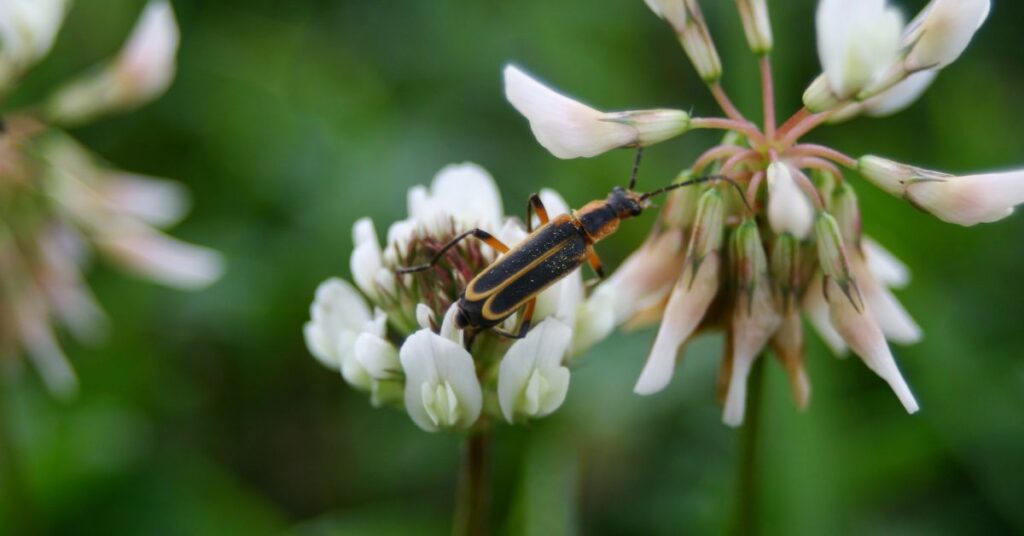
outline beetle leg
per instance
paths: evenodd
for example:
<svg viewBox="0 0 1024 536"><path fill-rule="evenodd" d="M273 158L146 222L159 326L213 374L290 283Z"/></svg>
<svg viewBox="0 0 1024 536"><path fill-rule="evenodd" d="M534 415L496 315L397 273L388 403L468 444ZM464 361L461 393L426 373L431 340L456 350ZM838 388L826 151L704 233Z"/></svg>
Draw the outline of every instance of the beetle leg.
<svg viewBox="0 0 1024 536"><path fill-rule="evenodd" d="M479 228L475 228L458 235L446 244L433 256L429 262L424 264L415 266L398 268L396 274L406 274L424 271L431 268L440 261L447 252L463 240L471 236L486 243L500 253L504 253L508 252L510 248L500 240L489 233Z"/></svg>
<svg viewBox="0 0 1024 536"><path fill-rule="evenodd" d="M491 328L494 332L501 336L512 339L521 339L525 337L532 325L532 319L535 311L537 298L535 296L525 304L523 314L515 332L506 331L499 328Z"/></svg>
<svg viewBox="0 0 1024 536"><path fill-rule="evenodd" d="M592 246L587 246L586 253L588 262L599 279L604 279L605 275L603 269L602 263L594 247Z"/></svg>
<svg viewBox="0 0 1024 536"><path fill-rule="evenodd" d="M528 232L533 232L533 226L532 217L535 210L540 220L540 225L545 225L550 221L548 213L540 197L536 192L530 196L528 203L526 223Z"/></svg>

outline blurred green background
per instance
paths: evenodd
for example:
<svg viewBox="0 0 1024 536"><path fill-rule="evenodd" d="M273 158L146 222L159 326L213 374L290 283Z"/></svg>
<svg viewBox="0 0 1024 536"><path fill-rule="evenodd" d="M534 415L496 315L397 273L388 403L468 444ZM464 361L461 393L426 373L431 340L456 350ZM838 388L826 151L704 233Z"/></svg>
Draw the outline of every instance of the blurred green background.
<svg viewBox="0 0 1024 536"><path fill-rule="evenodd" d="M116 327L104 343L92 348L65 342L82 379L82 394L68 403L53 400L30 373L5 387L38 527L52 534L446 534L458 455L458 438L423 433L399 412L376 409L308 355L300 334L316 284L330 275L348 276L351 225L359 216L372 215L381 230L405 213L405 191L450 162L475 161L493 172L503 191L507 211L519 213L529 192L553 186L576 207L626 180L632 154L624 151L590 160L558 161L535 143L524 120L503 100L500 78L502 64L512 60L574 95L608 109L666 106L712 115L717 110L668 30L639 0L482 2L467 0L174 0L183 38L177 79L167 96L136 113L107 119L74 132L85 144L122 168L182 180L194 193L194 212L174 234L224 251L230 262L226 278L205 293L179 293L127 278L103 265L92 271L91 282ZM927 332L924 343L895 351L924 411L908 417L886 385L855 360L837 361L811 336L808 365L815 393L806 414L793 409L783 371L772 361L766 371L761 483L764 530L774 534L1024 533L1024 369L1021 309L1024 298L1024 216L970 230L946 225L856 179L867 230L915 268L915 281L899 295ZM668 534L721 532L734 508L737 433L723 426L713 394L721 341L710 336L690 350L670 390L643 400L630 392L654 333L647 331L611 339L594 350L574 374L567 404L555 415L528 428L498 430L494 527L508 534ZM870 152L951 172L1020 166L1024 161L1024 49L1018 44L1024 3L999 1L971 48L910 111L885 120L862 119L812 136L854 155ZM28 77L15 99L28 100L117 50L142 7L142 0L79 0L49 58ZM811 1L771 0L781 114L796 110L803 87L818 72ZM760 114L756 64L747 51L733 2L703 2L726 66L724 85L749 116ZM696 132L648 151L640 181L648 187L666 183L716 138ZM646 217L601 245L607 267L613 267L641 241L654 218ZM925 2L907 2L905 12L916 12Z"/></svg>

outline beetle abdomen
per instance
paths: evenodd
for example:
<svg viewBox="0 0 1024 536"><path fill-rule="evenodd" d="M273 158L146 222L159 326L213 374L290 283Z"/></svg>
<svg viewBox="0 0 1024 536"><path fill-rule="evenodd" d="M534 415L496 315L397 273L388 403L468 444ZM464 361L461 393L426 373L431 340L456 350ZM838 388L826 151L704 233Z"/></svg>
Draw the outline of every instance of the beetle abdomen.
<svg viewBox="0 0 1024 536"><path fill-rule="evenodd" d="M569 274L585 260L587 242L568 215L562 215L540 228L474 278L467 286L460 299L459 306L469 324L477 328L487 328L496 325L508 317L524 303L544 289Z"/></svg>

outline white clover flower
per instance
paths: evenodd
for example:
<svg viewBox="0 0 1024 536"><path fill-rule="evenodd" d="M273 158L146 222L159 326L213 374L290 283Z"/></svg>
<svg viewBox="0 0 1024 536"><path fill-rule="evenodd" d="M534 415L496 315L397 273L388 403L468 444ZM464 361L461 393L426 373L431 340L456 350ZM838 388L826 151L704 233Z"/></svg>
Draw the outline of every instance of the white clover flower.
<svg viewBox="0 0 1024 536"><path fill-rule="evenodd" d="M900 46L903 23L902 15L885 0L823 0L819 3L816 18L817 42L820 59L831 90L837 99L843 100L854 95L877 79L896 59Z"/></svg>
<svg viewBox="0 0 1024 536"><path fill-rule="evenodd" d="M473 357L463 347L449 339L425 329L413 333L401 347L400 356L402 367L406 377L405 392L405 407L413 421L423 430L431 432L443 429L467 429L478 420L483 406L481 386L477 378Z"/></svg>
<svg viewBox="0 0 1024 536"><path fill-rule="evenodd" d="M923 69L941 69L955 61L967 47L975 34L987 18L991 5L990 0L932 0L929 4L908 27L903 42L909 51L904 62L906 69L911 72Z"/></svg>
<svg viewBox="0 0 1024 536"><path fill-rule="evenodd" d="M805 239L810 233L813 226L814 208L810 201L796 183L789 165L781 162L774 162L768 167L767 176L769 196L768 209L768 220L776 234L790 233L799 239Z"/></svg>
<svg viewBox="0 0 1024 536"><path fill-rule="evenodd" d="M304 325L304 333L307 346L312 354L326 367L342 372L345 379L353 386L368 391L372 387L371 378L356 356L356 342L362 332L380 337L384 336L384 318L382 314L372 314L371 309L352 285L338 278L331 278L319 285L310 312L311 320Z"/></svg>
<svg viewBox="0 0 1024 536"><path fill-rule="evenodd" d="M689 128L689 115L679 110L651 110L611 113L601 112L556 92L532 78L514 66L508 65L504 71L506 97L513 106L529 120L533 132L539 142L555 156L561 158L591 157L621 147L651 145L682 134Z"/></svg>
<svg viewBox="0 0 1024 536"><path fill-rule="evenodd" d="M486 410L487 417L518 421L546 416L559 407L566 396L569 372L564 364L575 341L576 326L586 331L590 323L578 313L585 293L581 272L576 271L539 293L532 328L523 339L513 341L488 329L468 336L455 323L460 294L471 279L501 254L471 237L448 251L448 259L425 272L396 276L396 270L431 258L452 238L479 227L512 247L528 235L519 218L505 218L494 179L478 165L467 163L447 166L435 175L430 187L414 186L408 194L409 217L390 226L386 245L380 246L372 221L364 217L353 225L354 248L350 262L354 281L363 295L336 277L324 282L315 299L306 333L309 348L317 359L341 369L349 383L370 394L374 405L403 406L417 426L428 431L469 429ZM568 205L554 190L543 190L540 195L550 218L571 212ZM498 327L510 333L518 329L518 315L514 315ZM483 407L484 396L497 402L491 410ZM495 378L499 381L481 384L481 378Z"/></svg>
<svg viewBox="0 0 1024 536"><path fill-rule="evenodd" d="M572 329L557 318L548 318L531 330L525 338L515 342L502 359L498 375L498 400L504 417L510 423L523 418L537 418L549 415L561 406L568 391L570 372L563 364L572 340Z"/></svg>
<svg viewBox="0 0 1024 536"><path fill-rule="evenodd" d="M171 5L167 0L151 0L144 9L127 41L115 60L99 69L86 75L59 91L49 103L48 114L52 119L64 123L78 123L105 113L132 109L154 100L167 90L175 75L176 69L176 58L180 35Z"/></svg>
<svg viewBox="0 0 1024 536"><path fill-rule="evenodd" d="M875 156L867 156L860 159L858 168L864 177L887 192L906 199L915 206L929 212L946 222L967 226L998 221L1011 215L1017 205L1024 203L1024 170L961 176L954 176L911 166Z"/></svg>
<svg viewBox="0 0 1024 536"><path fill-rule="evenodd" d="M47 55L51 49L64 18L68 4L68 0L4 0L0 5L0 90L6 90L20 74Z"/></svg>

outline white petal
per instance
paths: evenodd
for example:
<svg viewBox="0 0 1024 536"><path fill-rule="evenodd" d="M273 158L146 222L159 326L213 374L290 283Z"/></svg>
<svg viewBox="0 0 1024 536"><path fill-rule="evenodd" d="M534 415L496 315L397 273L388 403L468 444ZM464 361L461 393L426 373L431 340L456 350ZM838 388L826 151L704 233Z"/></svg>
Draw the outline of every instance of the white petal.
<svg viewBox="0 0 1024 536"><path fill-rule="evenodd" d="M915 413L919 408L915 399L898 368L881 329L867 306L862 311L858 311L834 281L830 279L827 294L832 322L844 339L867 366L888 383L909 413Z"/></svg>
<svg viewBox="0 0 1024 536"><path fill-rule="evenodd" d="M152 0L145 8L120 55L117 65L118 76L126 86L127 95L136 103L142 103L156 98L168 88L175 74L175 61L179 40L179 32L172 8L167 0Z"/></svg>
<svg viewBox="0 0 1024 536"><path fill-rule="evenodd" d="M876 241L865 235L862 240L862 248L869 270L880 283L889 288L902 288L909 284L911 277L909 268L901 261Z"/></svg>
<svg viewBox="0 0 1024 536"><path fill-rule="evenodd" d="M515 108L530 121L532 130L539 143L558 158L592 157L612 149L629 145L636 141L639 133L633 128L616 122L604 121L605 114L556 92L530 77L516 67L509 65L504 71L506 97Z"/></svg>
<svg viewBox="0 0 1024 536"><path fill-rule="evenodd" d="M838 98L845 99L853 95L879 77L895 61L900 45L903 22L902 15L883 0L822 0L819 4L816 17L818 50L823 69L832 90Z"/></svg>
<svg viewBox="0 0 1024 536"><path fill-rule="evenodd" d="M354 346L355 357L360 364L374 380L382 381L395 380L401 378L402 370L397 349L388 341L372 333L362 332L356 339Z"/></svg>
<svg viewBox="0 0 1024 536"><path fill-rule="evenodd" d="M420 303L416 305L415 311L417 322L422 329L426 329L433 330L435 320L433 311L426 304Z"/></svg>
<svg viewBox="0 0 1024 536"><path fill-rule="evenodd" d="M680 346L692 336L706 312L717 292L719 284L718 276L720 261L717 253L713 252L705 257L694 276L692 266L687 266L672 292L664 317L648 359L634 389L637 394L648 395L660 391L666 387L672 378Z"/></svg>
<svg viewBox="0 0 1024 536"><path fill-rule="evenodd" d="M47 55L51 48L65 15L68 0L4 0L0 5L0 87L6 87L23 71Z"/></svg>
<svg viewBox="0 0 1024 536"><path fill-rule="evenodd" d="M990 9L990 0L933 0L910 26L905 39L905 45L914 45L905 61L906 69L915 70L925 68L935 68L940 69L955 61L967 47L975 34L987 17Z"/></svg>
<svg viewBox="0 0 1024 536"><path fill-rule="evenodd" d="M144 222L159 227L166 227L180 221L188 210L189 204L189 195L187 189L177 182L164 179L160 179L125 173L116 173L106 177L100 194L108 208L138 218Z"/></svg>
<svg viewBox="0 0 1024 536"><path fill-rule="evenodd" d="M891 88L863 102L863 108L868 115L876 117L891 115L904 110L919 99L930 86L938 74L938 70L927 70L914 73Z"/></svg>
<svg viewBox="0 0 1024 536"><path fill-rule="evenodd" d="M574 356L579 355L606 338L615 329L615 320L614 305L617 301L614 295L614 287L608 287L603 288L599 286L586 301L579 306L577 312L574 333L574 337L571 354Z"/></svg>
<svg viewBox="0 0 1024 536"><path fill-rule="evenodd" d="M103 234L96 238L97 246L125 267L144 277L165 285L190 290L199 289L209 286L220 278L224 271L224 261L220 253L211 249L183 242L141 225L117 225L103 230Z"/></svg>
<svg viewBox="0 0 1024 536"><path fill-rule="evenodd" d="M908 185L906 196L916 205L932 213L944 221L966 226L997 221L1012 214L1014 207L1024 202L1024 170L1007 172L957 177L950 177L945 180L916 182Z"/></svg>
<svg viewBox="0 0 1024 536"><path fill-rule="evenodd" d="M831 321L828 303L825 298L822 284L823 280L821 273L816 273L806 291L803 302L803 308L807 315L808 319L820 337L837 357L845 357L848 352L848 348L842 337L833 325Z"/></svg>
<svg viewBox="0 0 1024 536"><path fill-rule="evenodd" d="M808 237L812 229L814 221L814 208L811 202L796 183L789 165L779 162L774 162L769 166L767 175L769 196L768 205L768 219L773 231L778 234L789 233L802 240Z"/></svg>
<svg viewBox="0 0 1024 536"><path fill-rule="evenodd" d="M921 329L892 293L877 281L862 256L859 252L853 252L849 257L851 269L859 285L864 298L883 331L887 339L900 344L912 344L920 341L922 334Z"/></svg>
<svg viewBox="0 0 1024 536"><path fill-rule="evenodd" d="M612 307L616 325L620 325L629 320L637 313L661 303L670 293L684 266L686 253L682 230L673 229L647 241L636 251L626 259L613 275L599 285L595 293L604 288L614 288L615 302Z"/></svg>
<svg viewBox="0 0 1024 536"><path fill-rule="evenodd" d="M326 366L338 371L342 365L342 358L339 352L339 339L345 333L354 345L355 334L364 330L366 326L374 321L369 308L356 289L342 279L332 278L325 281L318 286L310 311L311 320L304 326L304 333L310 352Z"/></svg>
<svg viewBox="0 0 1024 536"><path fill-rule="evenodd" d="M477 164L467 163L447 165L436 174L432 182L431 191L432 200L440 212L454 219L465 228L480 227L493 233L499 229L503 214L503 208L499 191L494 180L488 172Z"/></svg>
<svg viewBox="0 0 1024 536"><path fill-rule="evenodd" d="M421 330L408 337L400 350L400 359L406 378L405 401L407 411L414 422L425 431L436 431L438 427L424 405L425 393L443 393L451 413L457 413L457 427L467 428L477 421L482 409L482 393L472 357L464 348L448 339L439 336L427 330Z"/></svg>
<svg viewBox="0 0 1024 536"><path fill-rule="evenodd" d="M569 372L562 364L572 339L572 330L559 320L549 319L542 322L530 331L525 338L517 341L512 345L500 363L498 379L498 399L503 414L510 423L518 416L541 417L549 414L559 407L566 396ZM528 403L521 403L524 396ZM528 391L532 385L533 393Z"/></svg>
<svg viewBox="0 0 1024 536"><path fill-rule="evenodd" d="M353 226L353 239L354 247L350 262L350 267L354 282L371 299L380 301L380 291L392 292L394 288L394 275L383 266L383 254L372 220L368 218L361 218Z"/></svg>
<svg viewBox="0 0 1024 536"><path fill-rule="evenodd" d="M723 422L731 427L739 426L743 422L746 405L747 380L751 367L770 339L783 322L775 307L771 291L766 279L762 279L756 286L751 297L749 308L746 300L740 300L734 310L732 317L732 371L723 414Z"/></svg>
<svg viewBox="0 0 1024 536"><path fill-rule="evenodd" d="M446 312L439 331L440 336L449 340L459 345L463 345L464 339L462 330L458 328L455 319L458 312L458 303L453 303Z"/></svg>

